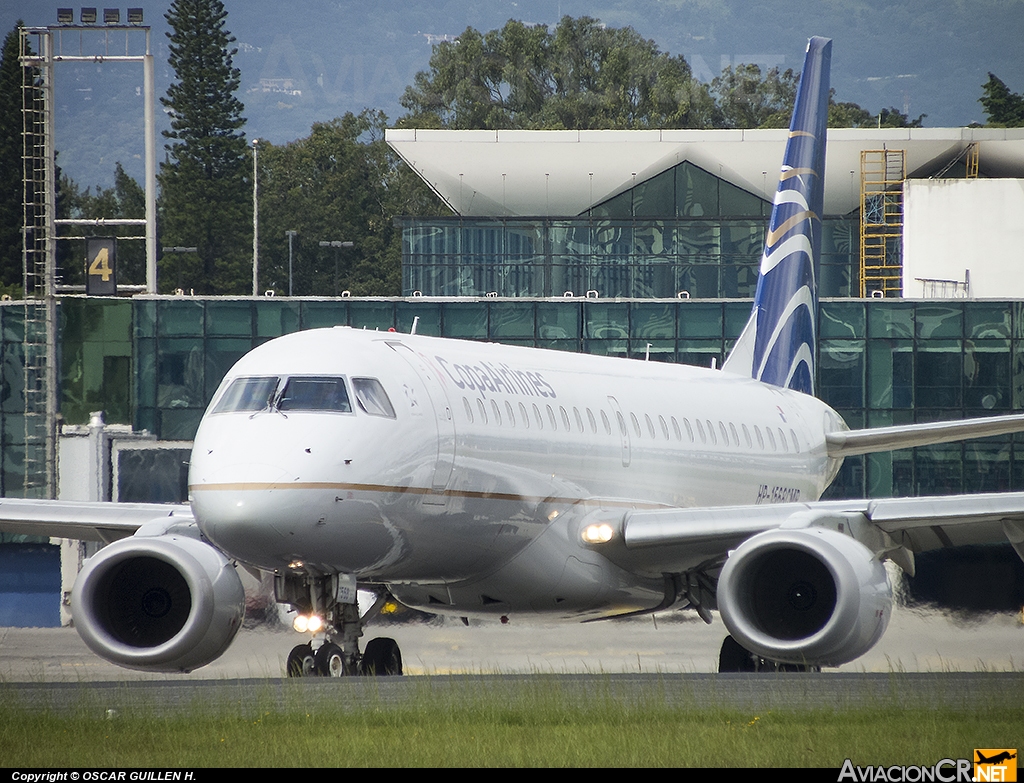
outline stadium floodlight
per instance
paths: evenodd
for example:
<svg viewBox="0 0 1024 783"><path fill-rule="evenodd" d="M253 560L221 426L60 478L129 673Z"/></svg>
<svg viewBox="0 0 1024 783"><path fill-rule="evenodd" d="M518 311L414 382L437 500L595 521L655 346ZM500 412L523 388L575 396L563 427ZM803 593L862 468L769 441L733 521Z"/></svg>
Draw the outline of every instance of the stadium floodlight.
<svg viewBox="0 0 1024 783"><path fill-rule="evenodd" d="M115 25L120 24L120 9L116 8L104 8L103 15L103 22L107 25Z"/></svg>
<svg viewBox="0 0 1024 783"><path fill-rule="evenodd" d="M57 18L58 24L74 24L74 17L73 8L57 8Z"/></svg>
<svg viewBox="0 0 1024 783"><path fill-rule="evenodd" d="M142 25L144 20L143 8L139 7L129 7L127 10L127 20L129 24L136 25Z"/></svg>
<svg viewBox="0 0 1024 783"><path fill-rule="evenodd" d="M94 7L82 7L80 13L80 17L82 25L91 25L96 23L97 19L97 9Z"/></svg>

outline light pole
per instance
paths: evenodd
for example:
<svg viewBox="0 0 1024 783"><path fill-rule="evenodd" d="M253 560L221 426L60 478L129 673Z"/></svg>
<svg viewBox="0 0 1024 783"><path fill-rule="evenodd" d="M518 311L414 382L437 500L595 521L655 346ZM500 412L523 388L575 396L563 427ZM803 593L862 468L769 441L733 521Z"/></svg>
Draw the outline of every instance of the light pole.
<svg viewBox="0 0 1024 783"><path fill-rule="evenodd" d="M319 247L331 247L335 248L335 263L334 286L335 290L334 294L336 298L339 293L339 260L341 248L350 248L354 247L354 242L348 241L330 240L332 241L319 241Z"/></svg>
<svg viewBox="0 0 1024 783"><path fill-rule="evenodd" d="M298 232L294 230L288 230L285 232L288 239L289 257L288 280L288 295L289 297L293 296L293 288L292 284L293 280L293 239L297 234Z"/></svg>
<svg viewBox="0 0 1024 783"><path fill-rule="evenodd" d="M259 138L252 139L253 153L253 240L252 283L252 296L258 296L258 172L257 168L258 156L258 148Z"/></svg>

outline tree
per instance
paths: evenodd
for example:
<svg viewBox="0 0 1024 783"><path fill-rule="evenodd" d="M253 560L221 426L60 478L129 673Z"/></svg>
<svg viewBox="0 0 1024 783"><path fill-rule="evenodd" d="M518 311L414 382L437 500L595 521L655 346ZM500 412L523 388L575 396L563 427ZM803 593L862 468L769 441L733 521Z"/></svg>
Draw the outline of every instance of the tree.
<svg viewBox="0 0 1024 783"><path fill-rule="evenodd" d="M739 64L734 68L730 66L725 68L720 76L711 81L711 94L717 101L721 114L721 127L747 129L769 127L788 127L800 75L789 68L783 72L774 67L762 76L761 68L755 64Z"/></svg>
<svg viewBox="0 0 1024 783"><path fill-rule="evenodd" d="M251 218L246 144L243 132L242 103L234 96L240 85L240 71L232 66L237 49L229 48L235 39L224 29L227 14L221 0L174 0L165 18L171 26L169 63L178 78L161 100L170 112L171 129L163 134L174 142L168 145L169 161L160 168L161 206L160 224L163 244L198 247L198 253L165 261L165 266L174 266L174 274L163 274L170 288L178 283L203 294L246 293Z"/></svg>
<svg viewBox="0 0 1024 783"><path fill-rule="evenodd" d="M1024 96L1011 92L1005 83L993 74L989 73L989 80L982 86L983 94L979 100L988 116L987 125L999 127L1024 127Z"/></svg>
<svg viewBox="0 0 1024 783"><path fill-rule="evenodd" d="M326 123L315 123L308 137L282 146L268 145L260 151L261 235L261 279L280 294L288 292L288 231L298 232L293 241L294 264L293 289L295 295L331 295L336 290L349 290L356 295L399 295L401 291L401 236L393 217L401 214L432 215L443 209L424 183L399 159L383 140L387 119L381 112L367 110L358 115L348 114ZM354 242L351 249L321 248L320 241ZM337 286L335 280L335 263L338 267Z"/></svg>
<svg viewBox="0 0 1024 783"><path fill-rule="evenodd" d="M482 34L470 27L455 41L437 44L430 61L430 70L419 72L400 100L409 113L399 121L406 127L570 129L711 127L715 108L706 87L695 80L685 59L661 52L653 41L644 39L631 28L609 28L588 16L576 19L564 16L552 32L544 25L528 26L512 19L501 29Z"/></svg>

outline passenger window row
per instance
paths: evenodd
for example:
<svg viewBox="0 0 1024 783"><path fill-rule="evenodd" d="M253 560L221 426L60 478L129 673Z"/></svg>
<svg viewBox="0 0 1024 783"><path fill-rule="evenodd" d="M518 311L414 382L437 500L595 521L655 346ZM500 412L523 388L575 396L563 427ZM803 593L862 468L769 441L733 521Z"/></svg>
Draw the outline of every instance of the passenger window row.
<svg viewBox="0 0 1024 783"><path fill-rule="evenodd" d="M747 424L718 421L716 426L711 420L695 418L692 425L688 417L682 417L682 428L676 416L657 415L656 419L645 413L642 419L630 411L629 424L634 438L670 441L696 443L717 446L753 449L755 442L761 451L800 453L799 440L794 429L790 428L787 433L780 427L752 425L752 430ZM612 426L607 411L599 409L600 423L591 408L584 408L585 415L576 407L554 406L546 404L543 409L535 402L529 408L521 401L515 407L508 400L501 404L494 400L476 399L476 411L468 398L464 397L463 402L468 422L520 428L569 432L612 435ZM629 436L623 415L615 411L621 437Z"/></svg>

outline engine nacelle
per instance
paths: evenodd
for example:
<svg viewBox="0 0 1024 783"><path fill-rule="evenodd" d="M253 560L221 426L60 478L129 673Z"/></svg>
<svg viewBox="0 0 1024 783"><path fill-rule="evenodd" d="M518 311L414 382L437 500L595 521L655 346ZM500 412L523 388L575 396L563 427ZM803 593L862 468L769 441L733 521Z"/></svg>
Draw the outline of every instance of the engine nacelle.
<svg viewBox="0 0 1024 783"><path fill-rule="evenodd" d="M71 610L78 632L89 647L102 658L125 667L149 671L186 672L210 663L225 651L243 622L245 602L244 589L234 567L219 551L195 538L171 535L152 537L131 537L109 545L87 560L73 587Z"/></svg>
<svg viewBox="0 0 1024 783"><path fill-rule="evenodd" d="M892 607L892 591L884 566L865 545L834 530L813 528L777 529L754 536L737 548L727 560L718 581L717 600L723 621L736 641L747 649L769 660L785 663L836 666L851 661L869 650L881 637L887 627Z"/></svg>

